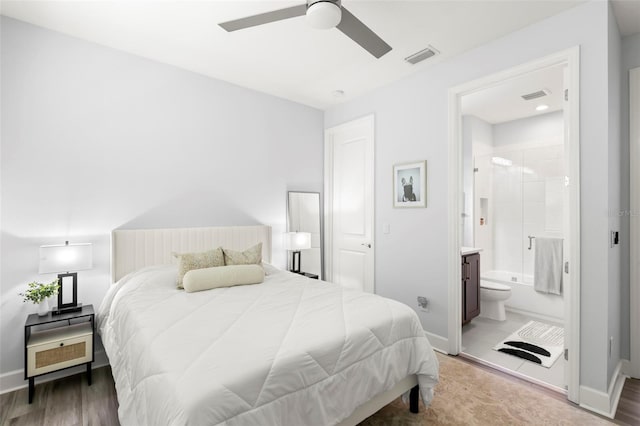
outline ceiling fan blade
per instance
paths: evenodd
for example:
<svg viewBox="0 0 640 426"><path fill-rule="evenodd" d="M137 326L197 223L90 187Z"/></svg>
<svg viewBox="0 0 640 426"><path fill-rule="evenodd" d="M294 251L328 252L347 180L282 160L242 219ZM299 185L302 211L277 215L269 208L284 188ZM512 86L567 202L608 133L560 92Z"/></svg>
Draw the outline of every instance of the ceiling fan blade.
<svg viewBox="0 0 640 426"><path fill-rule="evenodd" d="M342 7L342 17L340 22L336 28L338 29L361 46L375 57L378 59L393 49L390 46L344 7Z"/></svg>
<svg viewBox="0 0 640 426"><path fill-rule="evenodd" d="M229 32L269 23L299 16L305 15L307 7L306 3L301 5L294 6L260 14L225 22L218 25Z"/></svg>

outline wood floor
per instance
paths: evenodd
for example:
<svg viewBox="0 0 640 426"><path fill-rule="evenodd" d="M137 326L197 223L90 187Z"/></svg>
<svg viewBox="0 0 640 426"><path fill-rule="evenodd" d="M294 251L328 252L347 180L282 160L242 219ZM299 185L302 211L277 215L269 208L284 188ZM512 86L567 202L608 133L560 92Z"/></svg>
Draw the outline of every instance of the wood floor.
<svg viewBox="0 0 640 426"><path fill-rule="evenodd" d="M75 375L53 381L36 384L34 399L32 404L28 404L28 388L0 395L0 425L26 425L71 426L81 425L92 426L119 426L117 414L117 399L110 368L103 367L93 370L92 376L92 386L88 386L85 373Z"/></svg>
<svg viewBox="0 0 640 426"><path fill-rule="evenodd" d="M45 383L37 384L33 404L27 404L27 388L0 395L0 426L4 425L89 426L119 426L117 415L118 402L109 366L93 370L93 385L88 387L84 373ZM365 421L366 425L444 424L448 425L477 424L507 424L494 417L488 422L474 416L474 422L461 422L443 412L452 410L440 410L433 416L435 407L427 409L421 408L422 417L407 417L407 423L403 420L408 411L398 400ZM614 423L626 425L640 425L640 380L627 378ZM451 362L463 364L480 372L482 368L457 360ZM559 419L557 424L574 424L569 418ZM600 424L604 419L598 416L592 416L593 424ZM440 394L441 399L452 400L451 395L446 395L446 390ZM531 387L526 384L518 384L524 388ZM464 377L471 379L467 370ZM455 412L462 407L456 404ZM581 417L580 424L587 424ZM571 405L565 399L563 404ZM546 392L540 391L541 397ZM455 360L451 356L446 359ZM503 403L496 400L497 405Z"/></svg>
<svg viewBox="0 0 640 426"><path fill-rule="evenodd" d="M628 425L640 425L640 379L635 379L627 378L623 389L616 413L615 420Z"/></svg>

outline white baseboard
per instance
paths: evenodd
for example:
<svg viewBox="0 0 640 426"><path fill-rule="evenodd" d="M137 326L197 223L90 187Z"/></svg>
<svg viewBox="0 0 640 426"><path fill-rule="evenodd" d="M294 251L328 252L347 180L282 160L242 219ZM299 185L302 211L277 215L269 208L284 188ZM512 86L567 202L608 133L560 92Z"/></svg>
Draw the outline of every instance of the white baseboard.
<svg viewBox="0 0 640 426"><path fill-rule="evenodd" d="M514 308L508 306L504 306L506 311L511 312L533 318L539 320L553 323L558 324L563 324L564 322L563 318L558 318L526 310Z"/></svg>
<svg viewBox="0 0 640 426"><path fill-rule="evenodd" d="M20 369L5 373L0 375L0 394L2 394L24 388L28 387L28 381L24 379L24 370ZM87 370L84 364L79 366L55 372L38 377L35 380L36 384L50 381L80 373L81 373ZM96 351L94 361L91 368L94 369L108 365L109 363L106 353L103 351Z"/></svg>
<svg viewBox="0 0 640 426"><path fill-rule="evenodd" d="M438 335L429 332L425 330L424 332L432 346L434 350L435 350L444 354L448 354L448 348L449 346L448 339Z"/></svg>
<svg viewBox="0 0 640 426"><path fill-rule="evenodd" d="M623 373L623 360L621 360L614 371L612 379L607 393L584 386L580 386L580 406L586 409L610 418L614 418L626 377Z"/></svg>

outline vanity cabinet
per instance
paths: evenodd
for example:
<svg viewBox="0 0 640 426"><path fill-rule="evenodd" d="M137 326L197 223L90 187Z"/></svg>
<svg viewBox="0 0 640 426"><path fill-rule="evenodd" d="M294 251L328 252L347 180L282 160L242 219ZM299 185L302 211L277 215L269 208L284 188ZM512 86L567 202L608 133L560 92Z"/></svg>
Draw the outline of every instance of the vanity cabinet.
<svg viewBox="0 0 640 426"><path fill-rule="evenodd" d="M463 254L461 264L462 270L461 274L462 288L462 324L464 325L480 314L480 253Z"/></svg>

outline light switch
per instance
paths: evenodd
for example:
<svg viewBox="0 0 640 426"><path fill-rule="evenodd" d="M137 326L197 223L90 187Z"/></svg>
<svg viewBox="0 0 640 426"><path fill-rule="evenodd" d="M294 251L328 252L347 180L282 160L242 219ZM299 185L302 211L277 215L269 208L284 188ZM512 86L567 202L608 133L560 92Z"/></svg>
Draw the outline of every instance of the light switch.
<svg viewBox="0 0 640 426"><path fill-rule="evenodd" d="M383 224L383 233L385 234L389 234L390 232L390 224L386 223L388 224Z"/></svg>

